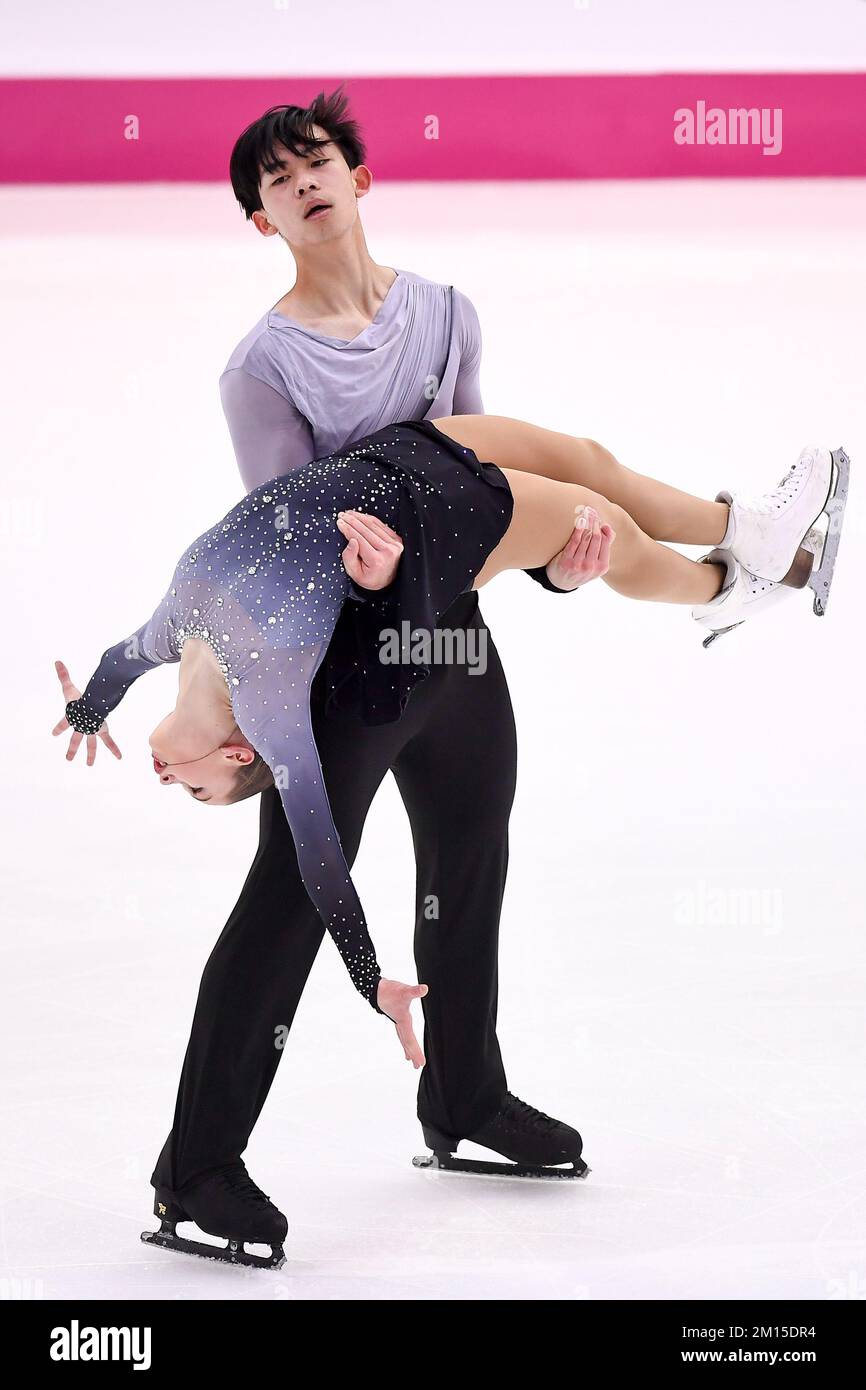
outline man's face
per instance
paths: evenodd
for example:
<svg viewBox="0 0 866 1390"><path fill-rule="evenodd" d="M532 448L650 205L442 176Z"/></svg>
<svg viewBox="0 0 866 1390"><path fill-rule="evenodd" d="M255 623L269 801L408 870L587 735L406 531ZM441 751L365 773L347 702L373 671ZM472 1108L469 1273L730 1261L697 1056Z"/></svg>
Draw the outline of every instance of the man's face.
<svg viewBox="0 0 866 1390"><path fill-rule="evenodd" d="M357 196L363 196L369 186L369 171L362 166L351 172L338 146L330 142L299 157L282 146L275 147L282 166L271 174L263 170L259 187L264 212L255 212L252 219L263 234L272 235L279 232L291 247L314 246L344 234L357 219ZM327 138L326 131L314 125L315 135ZM321 204L327 205L320 211L314 211Z"/></svg>

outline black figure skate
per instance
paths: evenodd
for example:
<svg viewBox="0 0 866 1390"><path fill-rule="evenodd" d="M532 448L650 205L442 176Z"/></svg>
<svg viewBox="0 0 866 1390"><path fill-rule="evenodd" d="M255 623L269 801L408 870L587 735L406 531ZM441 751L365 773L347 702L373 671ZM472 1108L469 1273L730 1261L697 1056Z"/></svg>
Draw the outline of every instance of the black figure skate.
<svg viewBox="0 0 866 1390"><path fill-rule="evenodd" d="M235 1265L277 1269L285 1263L283 1245L288 1229L287 1219L250 1178L243 1163L239 1161L214 1172L179 1195L163 1187L156 1188L153 1214L162 1219L159 1231L142 1231L141 1240L146 1244ZM192 1221L207 1234L225 1238L226 1246L215 1246L176 1235L176 1225L184 1221ZM271 1256L248 1253L245 1243L270 1245Z"/></svg>
<svg viewBox="0 0 866 1390"><path fill-rule="evenodd" d="M558 1179L585 1178L591 1170L582 1159L582 1138L575 1129L543 1113L507 1091L505 1100L496 1115L482 1127L469 1135L449 1136L428 1125L422 1125L424 1139L434 1153L413 1157L413 1165L420 1168L436 1168L449 1171L508 1177ZM502 1154L512 1162L504 1163L455 1157L461 1137Z"/></svg>

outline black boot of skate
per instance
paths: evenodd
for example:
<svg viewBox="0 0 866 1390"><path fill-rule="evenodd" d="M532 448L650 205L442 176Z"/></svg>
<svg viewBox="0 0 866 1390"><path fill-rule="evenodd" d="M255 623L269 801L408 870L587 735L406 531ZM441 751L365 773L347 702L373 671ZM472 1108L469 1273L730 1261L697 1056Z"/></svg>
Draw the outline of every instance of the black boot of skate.
<svg viewBox="0 0 866 1390"><path fill-rule="evenodd" d="M591 1170L582 1158L582 1138L575 1129L547 1115L508 1092L496 1116L470 1135L450 1136L429 1125L422 1125L424 1139L434 1153L413 1158L413 1165L489 1175L549 1178L560 1179L585 1178ZM461 1137L500 1153L512 1161L507 1164L455 1157Z"/></svg>
<svg viewBox="0 0 866 1390"><path fill-rule="evenodd" d="M164 1187L156 1187L153 1211L161 1220L160 1230L142 1232L141 1241L160 1247L236 1265L244 1265L262 1268L280 1268L285 1261L283 1245L288 1229L286 1218L252 1180L241 1160L213 1172L178 1194ZM176 1235L176 1225L184 1221L192 1221L207 1234L225 1238L227 1243L224 1247L214 1246ZM247 1252L245 1243L270 1245L270 1257Z"/></svg>

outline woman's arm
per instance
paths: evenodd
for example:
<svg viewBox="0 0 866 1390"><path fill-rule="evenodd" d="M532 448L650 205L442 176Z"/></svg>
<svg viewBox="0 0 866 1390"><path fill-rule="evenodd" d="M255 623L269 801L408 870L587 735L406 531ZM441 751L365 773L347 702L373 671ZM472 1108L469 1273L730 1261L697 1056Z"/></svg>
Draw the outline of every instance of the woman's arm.
<svg viewBox="0 0 866 1390"><path fill-rule="evenodd" d="M180 660L169 618L169 596L165 595L159 606L147 621L133 633L105 651L83 694L67 703L65 717L70 727L77 732L90 735L95 734L135 680L146 671L154 669L157 665Z"/></svg>
<svg viewBox="0 0 866 1390"><path fill-rule="evenodd" d="M361 904L350 875L333 818L312 727L309 696L311 683L327 645L323 643L307 648L291 650L272 649L261 653L254 673L248 673L234 693L232 702L238 727L270 767L294 841L302 881L325 926L333 938L357 990L377 1012L382 1013L376 1001L381 974Z"/></svg>

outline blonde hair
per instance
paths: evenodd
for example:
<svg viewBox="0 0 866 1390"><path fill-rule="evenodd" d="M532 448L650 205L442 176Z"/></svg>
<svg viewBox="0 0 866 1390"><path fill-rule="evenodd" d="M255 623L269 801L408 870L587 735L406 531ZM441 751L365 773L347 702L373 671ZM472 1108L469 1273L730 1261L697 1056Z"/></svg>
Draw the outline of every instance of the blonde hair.
<svg viewBox="0 0 866 1390"><path fill-rule="evenodd" d="M262 792L274 784L274 778L270 768L260 754L256 752L252 761L248 764L240 766L236 775L232 791L226 799L226 804L234 804L242 800Z"/></svg>

